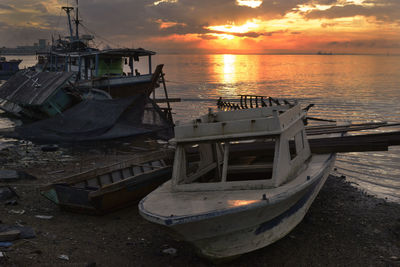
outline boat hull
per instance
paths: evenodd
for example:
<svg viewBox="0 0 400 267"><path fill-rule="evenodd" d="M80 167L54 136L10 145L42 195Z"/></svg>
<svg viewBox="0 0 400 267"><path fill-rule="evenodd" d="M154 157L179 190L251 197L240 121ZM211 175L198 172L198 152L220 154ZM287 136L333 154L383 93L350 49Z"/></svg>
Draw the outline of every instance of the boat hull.
<svg viewBox="0 0 400 267"><path fill-rule="evenodd" d="M80 81L78 87L82 89L93 88L97 88L105 91L110 94L112 98L123 98L142 93L146 93L148 94L154 89L152 83L152 75L143 75L141 76L128 76L120 77L100 78L93 80L86 80Z"/></svg>
<svg viewBox="0 0 400 267"><path fill-rule="evenodd" d="M178 237L191 243L196 247L200 255L212 259L222 259L232 257L265 247L280 239L290 232L293 228L301 222L316 196L325 182L335 162L335 157L332 153L318 173L309 179L308 185L300 190L275 200L266 198L262 203L248 208L244 207L233 211L219 211L195 217L182 217L175 220L169 220L166 218L160 218L148 213L145 209L142 201L139 205L140 211L143 216L151 221L163 224L171 228Z"/></svg>

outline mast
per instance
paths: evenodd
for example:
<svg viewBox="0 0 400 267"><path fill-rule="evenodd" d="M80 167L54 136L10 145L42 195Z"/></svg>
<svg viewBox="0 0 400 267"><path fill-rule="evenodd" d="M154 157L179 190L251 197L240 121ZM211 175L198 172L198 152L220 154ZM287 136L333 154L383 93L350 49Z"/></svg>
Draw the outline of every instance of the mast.
<svg viewBox="0 0 400 267"><path fill-rule="evenodd" d="M67 13L69 26L70 36L72 42L73 36L73 32L71 22L70 11L74 9L73 7L68 7L68 6L66 7L62 7L63 11L64 9L66 13Z"/></svg>
<svg viewBox="0 0 400 267"><path fill-rule="evenodd" d="M76 0L76 17L74 21L75 22L76 30L76 40L79 40L79 29L78 31L80 20L79 22L78 11L78 4L79 6L78 0Z"/></svg>

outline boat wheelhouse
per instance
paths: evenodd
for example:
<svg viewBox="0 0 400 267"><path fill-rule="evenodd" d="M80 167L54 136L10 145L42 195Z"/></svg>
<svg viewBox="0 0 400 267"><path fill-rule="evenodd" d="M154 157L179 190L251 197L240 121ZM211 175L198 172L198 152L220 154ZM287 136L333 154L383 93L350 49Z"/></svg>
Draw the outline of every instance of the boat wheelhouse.
<svg viewBox="0 0 400 267"><path fill-rule="evenodd" d="M95 88L103 90L109 93L113 98L130 96L138 93L145 92L150 93L158 84L154 83L154 76L160 77L162 69L162 64L153 73L152 64L152 56L156 54L155 52L139 48L137 49L111 49L96 51L53 52L48 53L47 60L51 62L48 68L49 71L65 71L78 73L77 78L77 88L82 89ZM140 73L135 66L141 57L146 57L148 62L147 73ZM124 72L124 64L129 66L129 72Z"/></svg>
<svg viewBox="0 0 400 267"><path fill-rule="evenodd" d="M325 181L335 161L335 154L315 155L311 154L303 122L305 114L299 104L262 107L255 109L249 109L215 113L211 112L190 124L175 127L176 152L174 161L172 179L151 193L139 203L140 214L148 220L170 228L181 239L191 242L203 256L216 259L236 256L268 245L278 240L289 232L300 222ZM236 149L238 144L260 142L267 144L264 151L255 153L251 150Z"/></svg>

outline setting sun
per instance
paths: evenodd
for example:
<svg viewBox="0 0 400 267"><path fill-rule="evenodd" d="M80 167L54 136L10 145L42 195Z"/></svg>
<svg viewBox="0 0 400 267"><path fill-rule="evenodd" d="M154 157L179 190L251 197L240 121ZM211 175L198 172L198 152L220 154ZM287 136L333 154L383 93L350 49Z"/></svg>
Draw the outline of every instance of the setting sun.
<svg viewBox="0 0 400 267"><path fill-rule="evenodd" d="M263 1L257 0L237 0L237 4L240 6L247 6L252 8L256 8L260 6L261 5Z"/></svg>
<svg viewBox="0 0 400 267"><path fill-rule="evenodd" d="M236 25L233 23L234 24L222 25L213 26L205 27L208 29L220 32L227 33L245 33L253 30L258 28L259 26L258 21L256 20L251 20L253 21L249 21L242 25Z"/></svg>

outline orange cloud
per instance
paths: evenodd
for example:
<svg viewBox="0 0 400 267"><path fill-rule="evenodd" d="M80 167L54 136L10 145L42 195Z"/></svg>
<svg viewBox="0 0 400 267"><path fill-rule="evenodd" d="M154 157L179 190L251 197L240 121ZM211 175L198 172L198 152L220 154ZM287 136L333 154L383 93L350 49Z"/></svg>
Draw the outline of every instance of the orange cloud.
<svg viewBox="0 0 400 267"><path fill-rule="evenodd" d="M165 29L177 26L186 26L186 24L185 23L181 23L168 21L164 21L160 19L156 20L155 22L159 24L159 28L161 29Z"/></svg>

